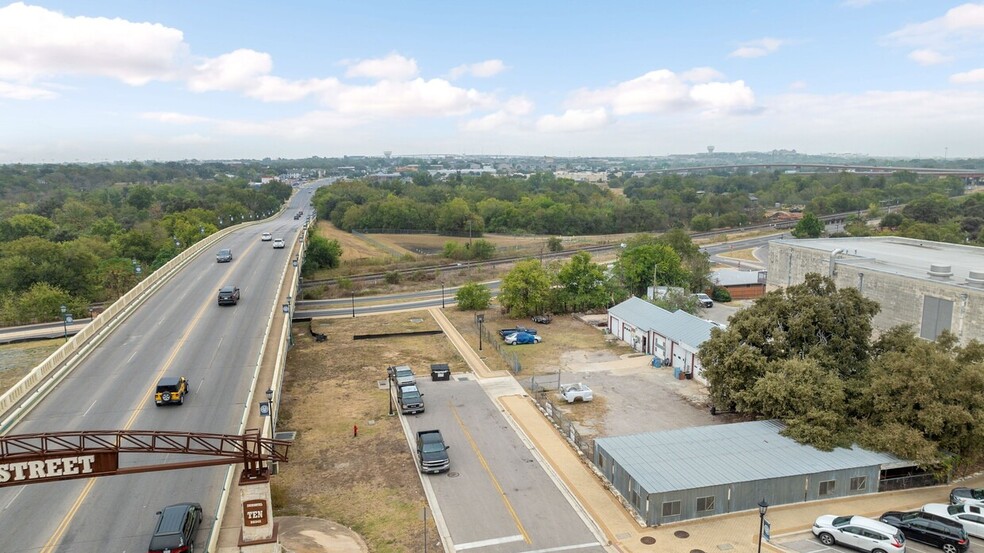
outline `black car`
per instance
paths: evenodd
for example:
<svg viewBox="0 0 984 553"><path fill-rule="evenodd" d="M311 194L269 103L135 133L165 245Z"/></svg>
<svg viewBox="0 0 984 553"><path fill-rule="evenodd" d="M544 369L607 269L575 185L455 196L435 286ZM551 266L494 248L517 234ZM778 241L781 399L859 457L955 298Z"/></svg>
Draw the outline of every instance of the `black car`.
<svg viewBox="0 0 984 553"><path fill-rule="evenodd" d="M960 523L937 515L920 511L902 512L893 511L884 513L878 520L902 530L906 538L940 548L946 553L964 553L971 547L968 535Z"/></svg>
<svg viewBox="0 0 984 553"><path fill-rule="evenodd" d="M196 535L202 521L202 507L196 503L184 503L169 506L158 512L158 520L148 549L149 553L163 552L176 553L191 553L194 549L194 543Z"/></svg>
<svg viewBox="0 0 984 553"><path fill-rule="evenodd" d="M226 248L224 249L220 249L216 256L217 263L230 262L233 260L233 257L231 249Z"/></svg>
<svg viewBox="0 0 984 553"><path fill-rule="evenodd" d="M239 287L228 285L219 289L217 300L218 305L236 305L241 297Z"/></svg>
<svg viewBox="0 0 984 553"><path fill-rule="evenodd" d="M431 364L431 375L432 381L443 381L450 380L450 367L446 364L443 363L439 364Z"/></svg>
<svg viewBox="0 0 984 553"><path fill-rule="evenodd" d="M550 324L553 318L549 315L536 315L532 317L532 322L540 324Z"/></svg>

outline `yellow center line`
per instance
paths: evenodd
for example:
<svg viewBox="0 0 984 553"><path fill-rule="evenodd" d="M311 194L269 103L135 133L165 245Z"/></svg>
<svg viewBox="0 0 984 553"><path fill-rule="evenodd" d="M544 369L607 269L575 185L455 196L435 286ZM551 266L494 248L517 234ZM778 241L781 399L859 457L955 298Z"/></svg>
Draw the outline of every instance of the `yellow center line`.
<svg viewBox="0 0 984 553"><path fill-rule="evenodd" d="M449 402L449 405L454 416L473 450L489 476L494 486L497 490L504 503L518 530L523 537L526 543L531 543L531 539L522 524L516 512L507 497L505 492L493 474L488 464L468 430L459 415L454 405Z"/></svg>
<svg viewBox="0 0 984 553"><path fill-rule="evenodd" d="M97 478L90 478L76 500L43 548L38 553L52 553L60 543L69 525L76 515L82 504L93 488ZM180 351L180 347L188 339L205 310L211 303L205 302L192 319L192 324L188 325L185 332L175 344L157 376L158 381L167 371ZM143 396L138 405L134 407L132 414L125 424L123 430L130 430L140 412L140 406L144 405L154 394L154 390L151 390Z"/></svg>

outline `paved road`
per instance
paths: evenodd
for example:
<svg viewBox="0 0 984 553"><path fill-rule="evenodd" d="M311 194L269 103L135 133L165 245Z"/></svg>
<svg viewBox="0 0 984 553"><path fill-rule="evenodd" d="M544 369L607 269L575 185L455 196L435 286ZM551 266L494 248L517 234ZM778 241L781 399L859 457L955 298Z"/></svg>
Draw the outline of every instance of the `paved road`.
<svg viewBox="0 0 984 553"><path fill-rule="evenodd" d="M110 429L195 431L239 434L267 320L277 306L276 296L282 272L289 263L289 250L273 250L268 242L258 241L262 231L294 238L303 223L292 219L293 208L279 218L231 234L217 247L232 247L236 259L231 263L216 264L213 251L206 251L134 313L10 433L19 434L51 431ZM206 515L197 545L201 549L211 532L227 468L215 467L0 488L0 552L129 552L145 550L158 509L172 503L191 501L202 503ZM189 377L192 392L183 406L155 408L151 394L158 379L163 375ZM161 455L122 454L121 467L189 460ZM244 294L238 306L217 307L216 292L223 284L237 284ZM307 206L309 191L295 197L294 206Z"/></svg>
<svg viewBox="0 0 984 553"><path fill-rule="evenodd" d="M471 373L457 375L450 381L419 380L419 387L425 395L426 413L407 417L412 431L439 428L451 450L452 469L446 474L425 476L437 499L438 509L434 516L442 516L450 533L455 551L492 551L506 553L538 551L584 551L602 553L604 549L568 500L523 442Z"/></svg>

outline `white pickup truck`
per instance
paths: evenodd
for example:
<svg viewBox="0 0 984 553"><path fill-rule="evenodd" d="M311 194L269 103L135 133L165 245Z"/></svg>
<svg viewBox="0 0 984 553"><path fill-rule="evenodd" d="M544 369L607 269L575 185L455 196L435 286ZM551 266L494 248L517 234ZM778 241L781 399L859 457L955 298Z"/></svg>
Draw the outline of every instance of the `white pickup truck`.
<svg viewBox="0 0 984 553"><path fill-rule="evenodd" d="M560 389L561 396L569 403L574 403L578 401L585 402L593 401L593 394L591 389L586 385L582 383L577 383L573 384L562 385Z"/></svg>

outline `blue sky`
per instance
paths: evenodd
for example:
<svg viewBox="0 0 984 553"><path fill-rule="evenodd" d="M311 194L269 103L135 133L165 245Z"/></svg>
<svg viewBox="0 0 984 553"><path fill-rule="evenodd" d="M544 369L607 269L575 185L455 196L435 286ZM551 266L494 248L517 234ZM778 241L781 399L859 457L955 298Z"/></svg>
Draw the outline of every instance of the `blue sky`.
<svg viewBox="0 0 984 553"><path fill-rule="evenodd" d="M667 155L704 151L708 144L726 152L791 149L810 154L843 153L908 157L984 157L984 3L908 0L616 2L446 1L172 1L128 0L4 2L0 0L0 163L378 155L451 154L586 156Z"/></svg>

